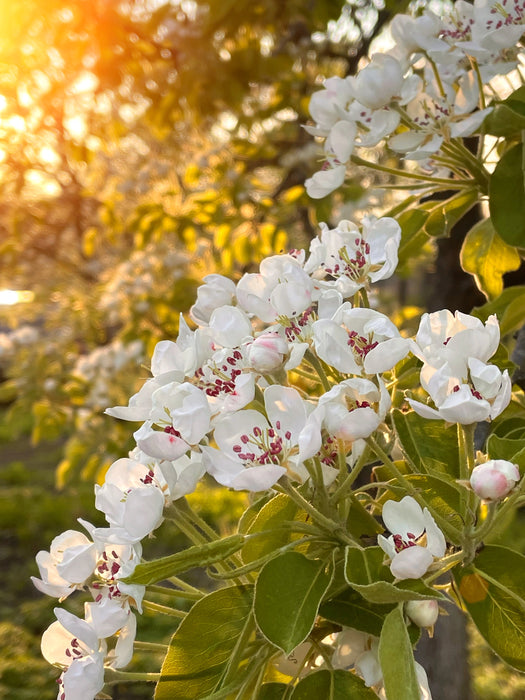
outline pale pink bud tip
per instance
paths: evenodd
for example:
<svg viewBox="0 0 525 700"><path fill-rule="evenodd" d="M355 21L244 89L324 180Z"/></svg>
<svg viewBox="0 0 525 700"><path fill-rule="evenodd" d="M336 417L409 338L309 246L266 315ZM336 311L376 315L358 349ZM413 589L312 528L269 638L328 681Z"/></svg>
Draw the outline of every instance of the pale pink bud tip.
<svg viewBox="0 0 525 700"><path fill-rule="evenodd" d="M405 604L405 612L412 622L418 626L424 628L432 628L438 619L439 611L439 607L437 601L433 600L419 600L417 601L410 601Z"/></svg>
<svg viewBox="0 0 525 700"><path fill-rule="evenodd" d="M474 468L470 481L471 487L479 498L490 501L499 500L505 497L514 487L520 477L519 471L517 465L505 460L490 460Z"/></svg>

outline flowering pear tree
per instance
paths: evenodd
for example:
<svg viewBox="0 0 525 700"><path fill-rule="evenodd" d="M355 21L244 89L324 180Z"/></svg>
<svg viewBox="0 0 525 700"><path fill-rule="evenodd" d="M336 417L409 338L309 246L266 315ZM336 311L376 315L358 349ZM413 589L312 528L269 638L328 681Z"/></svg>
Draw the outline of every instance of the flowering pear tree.
<svg viewBox="0 0 525 700"><path fill-rule="evenodd" d="M387 173L404 196L390 213L321 227L309 248L264 258L258 272L247 273L236 283L216 273L205 278L190 313L192 324L181 318L178 339L158 342L151 359L151 376L125 406L108 407L106 413L133 426L136 448L113 464L96 490L96 505L108 522L103 529L82 520L83 530L62 532L38 558L37 588L62 601L81 590L89 596L83 620L61 608L41 641L44 657L60 669L59 700L92 699L116 682L153 681L156 700L375 698L414 700L431 697L425 669L412 656L420 634L431 634L443 603L454 602L474 623L493 650L512 667L525 672L525 556L509 547L491 542L491 536L523 502L525 407L522 389L513 383L512 332L525 322L524 288L503 289L503 274L518 267L525 242L523 166L524 95L519 68L525 6L521 1L458 3L446 14L398 15L391 24L392 48L373 55L355 76L329 78L312 99L310 133L321 139L325 163L305 184L310 197L319 198L342 187L349 169ZM477 203L488 202L488 213L465 237L460 260L489 301L469 314L444 310L422 315L415 337L406 337L382 310L378 282L392 277L399 261L416 254L430 239L443 236ZM206 473L226 488L251 494L235 533L221 537L191 506L189 496ZM177 621L168 647L135 640L136 616L146 606ZM189 540L188 548L159 559L148 558L148 538L176 526ZM163 665L145 674L122 670L136 653L164 650ZM205 568L211 581L200 589L182 576L195 567ZM376 146L389 155L388 165L369 153ZM446 200L429 197L446 191Z"/></svg>

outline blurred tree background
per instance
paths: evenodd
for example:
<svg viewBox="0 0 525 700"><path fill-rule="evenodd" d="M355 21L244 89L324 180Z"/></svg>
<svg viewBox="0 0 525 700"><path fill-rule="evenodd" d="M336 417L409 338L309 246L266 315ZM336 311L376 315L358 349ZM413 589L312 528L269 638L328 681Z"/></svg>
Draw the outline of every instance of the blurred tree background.
<svg viewBox="0 0 525 700"><path fill-rule="evenodd" d="M0 698L39 700L55 697L54 672L39 656L39 636L52 618L53 603L33 591L28 575L36 573L33 556L79 516L103 524L93 508L92 485L112 462L132 448L130 426L103 415L105 407L125 403L147 375L147 361L157 340L177 337L179 313L188 311L203 275L217 272L237 277L266 256L287 248L307 246L321 220L333 224L380 203L372 180L359 174L334 196L314 201L306 197L303 183L317 168L319 148L301 127L308 122L308 99L327 76L351 74L394 12L404 11L409 3L377 0L111 0L0 0L0 289L22 293L0 292L0 300L20 302L0 305L0 517L4 534L0 559L6 577L0 611ZM201 496L203 513L226 529L238 514L239 499L219 488L213 500ZM407 255L401 265L403 298L394 306L399 322L414 319L419 301L405 292L415 264ZM525 683L500 684L501 698L524 698ZM149 698L152 689L115 689L115 698ZM140 625L147 639L148 613ZM422 252L431 260L431 247Z"/></svg>

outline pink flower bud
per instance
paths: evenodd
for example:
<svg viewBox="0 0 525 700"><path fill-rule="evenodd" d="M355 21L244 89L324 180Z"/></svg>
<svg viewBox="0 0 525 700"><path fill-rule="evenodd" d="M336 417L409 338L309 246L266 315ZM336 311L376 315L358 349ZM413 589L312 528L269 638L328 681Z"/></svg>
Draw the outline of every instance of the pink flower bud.
<svg viewBox="0 0 525 700"><path fill-rule="evenodd" d="M271 372L281 367L288 352L288 344L284 338L276 332L268 331L258 336L249 346L247 352L248 363L256 370L263 373Z"/></svg>
<svg viewBox="0 0 525 700"><path fill-rule="evenodd" d="M517 465L505 460L490 460L485 463L481 464L474 468L471 476L470 483L472 488L478 497L484 500L492 501L504 498L514 487L520 477L519 471Z"/></svg>
<svg viewBox="0 0 525 700"><path fill-rule="evenodd" d="M432 628L438 619L439 611L439 607L437 601L433 600L414 600L406 603L405 608L405 612L412 622L418 626L424 628Z"/></svg>

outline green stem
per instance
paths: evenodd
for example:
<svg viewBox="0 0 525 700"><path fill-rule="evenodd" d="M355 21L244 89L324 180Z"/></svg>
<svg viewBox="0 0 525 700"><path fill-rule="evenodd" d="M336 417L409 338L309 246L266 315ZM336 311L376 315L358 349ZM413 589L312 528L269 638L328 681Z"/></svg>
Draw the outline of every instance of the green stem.
<svg viewBox="0 0 525 700"><path fill-rule="evenodd" d="M357 478L368 461L369 452L368 448L366 448L356 462L349 473L346 473L340 484L329 498L332 503L337 503L341 496L344 496Z"/></svg>
<svg viewBox="0 0 525 700"><path fill-rule="evenodd" d="M362 301L362 306L365 308L370 308L370 305L367 292L365 288L363 286L360 290L360 293Z"/></svg>
<svg viewBox="0 0 525 700"><path fill-rule="evenodd" d="M314 353L309 349L305 352L305 358L315 370L317 373L325 391L329 391L332 387L328 379L320 361Z"/></svg>
<svg viewBox="0 0 525 700"><path fill-rule="evenodd" d="M187 600L200 600L204 594L198 591L194 592L178 590L170 587L153 585L147 585L148 592L165 596Z"/></svg>
<svg viewBox="0 0 525 700"><path fill-rule="evenodd" d="M164 644L135 640L133 645L135 650L142 651L146 651L157 652L165 654L168 648L168 645Z"/></svg>
<svg viewBox="0 0 525 700"><path fill-rule="evenodd" d="M489 503L488 506L488 512L486 517L473 532L473 537L477 543L481 542L486 535L490 530L494 521L497 511L497 507L495 503Z"/></svg>
<svg viewBox="0 0 525 700"><path fill-rule="evenodd" d="M130 672L121 671L114 669L105 669L105 679L106 684L112 685L123 682L155 682L159 681L161 677L161 673Z"/></svg>
<svg viewBox="0 0 525 700"><path fill-rule="evenodd" d="M291 498L291 499L311 516L313 521L323 529L326 530L343 541L347 543L355 544L354 540L346 532L342 524L335 521L321 513L298 492L289 482L286 477L282 477L276 486L280 490Z"/></svg>
<svg viewBox="0 0 525 700"><path fill-rule="evenodd" d="M460 189L466 187L470 188L476 185L476 179L461 179L439 178L410 172L384 166L363 159L354 155L351 158L351 162L357 165L384 172L400 177L417 180L422 182L426 182L444 185L449 189Z"/></svg>
<svg viewBox="0 0 525 700"><path fill-rule="evenodd" d="M195 597L195 599L201 599L204 595L201 591L185 581L175 576L173 576L166 580L182 589L186 593L188 597L193 594Z"/></svg>
<svg viewBox="0 0 525 700"><path fill-rule="evenodd" d="M426 507L432 514L436 522L445 533L448 533L452 541L457 540L459 534L458 530L427 504L418 491L401 472L392 460L377 443L371 436L366 441L369 446L372 450L381 460L393 478L395 478L408 494L414 498L422 508Z"/></svg>
<svg viewBox="0 0 525 700"><path fill-rule="evenodd" d="M170 616L175 617L179 619L183 619L187 613L182 611L177 610L173 608L149 601L143 600L142 604L145 611L147 611L159 613Z"/></svg>
<svg viewBox="0 0 525 700"><path fill-rule="evenodd" d="M465 557L465 552L461 550L461 551L450 555L439 560L439 569L423 579L424 583L428 585L448 571L452 568L459 562L463 561Z"/></svg>

